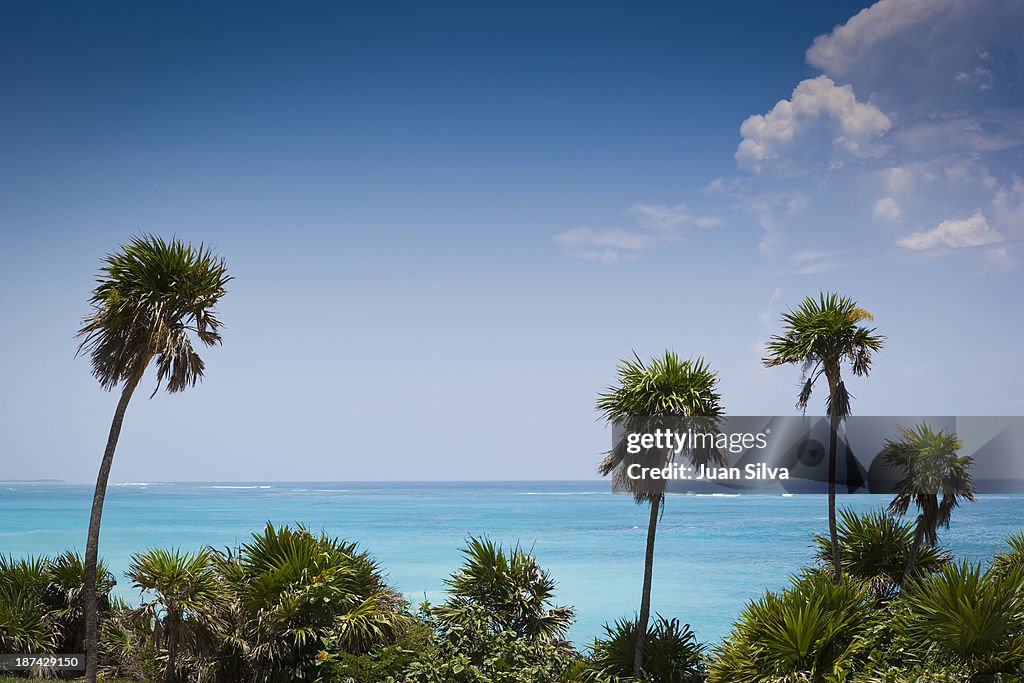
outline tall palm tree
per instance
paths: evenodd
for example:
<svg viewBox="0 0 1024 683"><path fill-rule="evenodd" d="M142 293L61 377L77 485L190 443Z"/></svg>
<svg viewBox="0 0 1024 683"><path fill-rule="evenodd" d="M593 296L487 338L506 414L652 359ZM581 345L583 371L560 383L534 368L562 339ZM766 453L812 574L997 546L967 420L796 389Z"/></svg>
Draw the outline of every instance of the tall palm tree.
<svg viewBox="0 0 1024 683"><path fill-rule="evenodd" d="M675 456L667 449L647 449L639 456L630 453L627 443L628 433L646 433L656 426L683 432L690 428L699 433L717 433L723 411L717 391L718 376L702 358L682 360L673 352L667 351L645 363L634 353L634 359L622 359L618 368L618 384L599 394L596 406L606 421L616 428L617 439L598 468L603 476L611 474L617 488L632 493L637 504L649 503L650 507L643 585L633 663L634 678L640 678L643 662L643 649L649 617L656 527L664 503L665 479L633 479L629 477L629 467L642 461L645 466L662 467ZM691 465L720 462L721 454L713 447L701 447L683 450Z"/></svg>
<svg viewBox="0 0 1024 683"><path fill-rule="evenodd" d="M899 439L887 439L880 455L886 465L901 472L903 477L896 485L897 494L888 507L889 513L896 517L903 516L913 502L919 512L916 522L914 541L907 558L900 585L904 583L914 569L916 559L923 543L933 548L937 543L937 529L949 527L952 512L963 500L974 501L975 488L969 470L973 462L971 457L958 455L964 444L954 432L943 430L936 431L925 421L912 428L899 426Z"/></svg>
<svg viewBox="0 0 1024 683"><path fill-rule="evenodd" d="M175 549L169 550L154 548L133 556L127 575L135 589L152 592L154 598L141 607L153 625L155 638L168 651L164 675L164 683L173 683L176 677L176 664L179 648L202 640L202 635L212 633L217 623L217 607L222 595L221 584L211 561L211 553L207 550L190 553Z"/></svg>
<svg viewBox="0 0 1024 683"><path fill-rule="evenodd" d="M202 245L195 247L177 239L167 240L151 235L133 237L119 252L105 256L90 301L94 311L82 321L79 353L89 353L93 374L105 390L122 387L98 473L91 511L85 561L86 681L95 683L98 664L98 624L96 600L96 573L101 516L112 461L128 404L150 362L155 361L158 376L153 396L165 379L167 392L178 392L194 385L203 375L205 364L193 348L192 335L207 346L219 343L222 324L213 311L229 280L224 261Z"/></svg>
<svg viewBox="0 0 1024 683"><path fill-rule="evenodd" d="M885 337L875 333L875 329L859 324L865 320L874 320L873 316L848 297L822 292L817 298L807 296L798 308L782 315L783 333L771 338L767 345L769 355L761 360L768 368L784 364L799 364L802 369L802 385L796 408L806 411L815 382L824 375L827 382L829 393L826 405L830 426L828 457L828 483L829 531L834 579L838 582L842 571L837 533L836 506L836 469L838 429L850 412L850 397L842 378L842 365L848 362L855 376L868 376L873 356L884 345Z"/></svg>

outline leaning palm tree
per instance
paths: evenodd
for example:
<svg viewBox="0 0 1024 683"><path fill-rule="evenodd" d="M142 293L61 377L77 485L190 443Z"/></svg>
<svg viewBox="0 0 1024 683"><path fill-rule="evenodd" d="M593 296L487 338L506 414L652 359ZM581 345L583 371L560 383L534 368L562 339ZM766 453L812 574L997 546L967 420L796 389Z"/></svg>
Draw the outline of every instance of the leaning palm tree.
<svg viewBox="0 0 1024 683"><path fill-rule="evenodd" d="M629 434L641 434L664 428L677 432L717 433L723 411L717 391L717 375L702 358L682 360L672 351L644 363L638 356L620 361L617 384L598 395L597 408L614 429L616 436L613 446L599 466L599 472L606 477L611 473L616 489L632 493L636 504L650 504L643 585L633 661L633 678L640 678L643 665L643 650L649 617L656 527L664 502L666 480L631 478L630 469L636 465L661 469L675 457L670 450L661 448L645 449L640 453L630 453ZM712 445L699 445L682 451L691 466L719 462L722 454Z"/></svg>
<svg viewBox="0 0 1024 683"><path fill-rule="evenodd" d="M836 470L838 429L850 412L850 397L842 378L842 364L848 361L855 376L867 376L875 353L881 348L886 338L859 323L865 320L873 320L873 316L848 297L823 292L816 298L807 296L798 308L783 315L783 333L772 337L767 345L769 355L762 359L765 366L771 367L786 364L799 364L802 369L802 386L796 406L805 412L814 386L819 377L825 376L829 391L826 407L830 425L828 456L828 497L829 533L834 580L839 581L842 569L837 533L836 506Z"/></svg>
<svg viewBox="0 0 1024 683"><path fill-rule="evenodd" d="M112 461L128 404L151 361L155 361L157 376L156 392L165 380L167 392L178 392L194 385L203 375L205 364L193 348L192 335L207 346L219 343L221 323L214 311L229 279L224 261L202 245L195 247L175 238L169 241L150 235L133 237L119 252L105 256L90 301L94 312L85 318L77 335L82 339L78 353L89 353L93 374L105 390L122 387L98 473L91 511L85 561L86 681L95 683L98 664L98 624L96 600L96 573L101 516Z"/></svg>
<svg viewBox="0 0 1024 683"><path fill-rule="evenodd" d="M213 565L210 551L186 552L176 549L169 550L153 548L132 557L127 576L132 582L133 587L152 595L152 599L144 603L140 609L154 629L154 640L166 650L167 658L164 674L164 683L172 683L176 678L176 666L179 649L183 646L199 650L204 643L208 645L216 632L218 623L217 612L223 591L221 583Z"/></svg>
<svg viewBox="0 0 1024 683"><path fill-rule="evenodd" d="M880 456L887 466L902 473L903 477L896 485L897 494L888 507L889 513L895 517L904 516L912 502L920 512L917 518L914 538L900 582L901 587L915 567L915 562L923 542L933 548L937 543L937 529L949 527L952 511L964 500L973 501L976 490L969 471L974 459L958 454L964 445L955 432L943 430L936 431L925 421L912 428L899 426L899 439L887 439Z"/></svg>

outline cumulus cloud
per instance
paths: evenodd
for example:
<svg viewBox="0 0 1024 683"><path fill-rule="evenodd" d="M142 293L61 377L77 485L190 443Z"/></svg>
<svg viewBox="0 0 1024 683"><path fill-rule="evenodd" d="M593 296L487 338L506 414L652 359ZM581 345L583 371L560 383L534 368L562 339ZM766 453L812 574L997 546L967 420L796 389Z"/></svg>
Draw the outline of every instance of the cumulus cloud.
<svg viewBox="0 0 1024 683"><path fill-rule="evenodd" d="M905 257L908 251L988 246L980 251L990 264L1018 268L1017 245L1024 235L1024 182L1018 180L1020 155L1024 153L1024 2L1017 0L987 0L982 6L973 0L880 0L816 39L806 52L806 59L821 75L798 82L791 95L766 112L747 117L740 127L741 141L735 155L742 182L723 177L708 186L708 193L726 196L728 187L763 229L762 252L781 266L810 274L880 259ZM805 206L799 215L785 215L773 198L788 195L805 197ZM825 257L803 260L792 255L851 248L842 260ZM928 227L904 236L894 244L891 230L896 223Z"/></svg>
<svg viewBox="0 0 1024 683"><path fill-rule="evenodd" d="M902 211L898 202L892 197L881 197L876 201L873 207L873 214L876 219L888 221L898 221L902 216Z"/></svg>
<svg viewBox="0 0 1024 683"><path fill-rule="evenodd" d="M992 229L980 208L966 219L947 219L931 230L913 233L898 241L899 246L915 251L927 250L942 247L960 248L967 247L975 247L1003 241L1003 235Z"/></svg>
<svg viewBox="0 0 1024 683"><path fill-rule="evenodd" d="M761 171L766 162L778 159L817 133L824 132L832 147L855 157L877 156L885 150L876 142L892 125L890 119L873 104L858 101L851 86L837 84L825 75L799 82L789 99L780 100L766 115L755 114L744 120L740 129L742 140L735 154L736 159L741 168L756 171Z"/></svg>
<svg viewBox="0 0 1024 683"><path fill-rule="evenodd" d="M1015 48L1024 32L1024 5L1018 0L986 0L983 5L973 0L880 0L829 33L816 38L806 54L807 62L835 80L851 84L859 93L909 113L928 114L936 103L949 110L965 108L977 109L979 103L1000 107L1012 106L1024 101L1020 86L1020 60Z"/></svg>

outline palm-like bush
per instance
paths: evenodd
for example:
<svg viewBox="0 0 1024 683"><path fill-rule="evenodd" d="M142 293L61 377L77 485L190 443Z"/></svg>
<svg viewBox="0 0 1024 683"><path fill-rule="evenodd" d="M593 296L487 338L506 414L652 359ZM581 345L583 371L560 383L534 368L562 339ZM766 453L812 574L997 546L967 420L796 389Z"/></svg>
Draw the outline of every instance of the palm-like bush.
<svg viewBox="0 0 1024 683"><path fill-rule="evenodd" d="M468 611L475 607L483 607L494 632L510 631L529 640L557 643L563 641L573 620L572 608L551 605L556 585L549 574L540 567L533 556L517 545L508 552L488 539L470 538L463 552L465 559L463 566L446 580L449 597L447 602L433 610L434 617L446 627L465 618Z"/></svg>
<svg viewBox="0 0 1024 683"><path fill-rule="evenodd" d="M1010 534L1006 540L1008 550L1002 550L993 558L992 567L992 571L999 574L1005 574L1017 568L1024 569L1024 530Z"/></svg>
<svg viewBox="0 0 1024 683"><path fill-rule="evenodd" d="M0 652L44 651L62 653L79 653L84 641L85 627L83 598L84 580L84 567L81 555L68 551L52 559L40 556L16 560L0 555ZM113 577L101 561L98 565L98 602L102 612L108 609L108 595L115 583Z"/></svg>
<svg viewBox="0 0 1024 683"><path fill-rule="evenodd" d="M9 654L48 651L54 644L53 633L43 598L47 587L45 558L31 558L16 560L0 555L0 654Z"/></svg>
<svg viewBox="0 0 1024 683"><path fill-rule="evenodd" d="M644 637L644 663L639 680L655 683L696 683L703 680L704 666L703 645L698 642L688 624L682 626L677 619L667 619L658 615ZM577 679L584 681L617 680L631 677L637 631L636 620L620 619L604 626L604 636L596 639L591 648L590 659Z"/></svg>
<svg viewBox="0 0 1024 683"><path fill-rule="evenodd" d="M98 473L90 517L85 559L84 603L86 615L86 682L96 682L98 659L97 568L100 526L107 484L126 409L150 362L156 362L157 390L165 380L167 392L178 392L194 385L203 375L205 364L193 347L192 336L207 346L219 343L222 324L214 312L229 280L224 262L203 246L194 247L177 239L169 241L151 235L132 238L119 252L106 256L90 299L94 311L84 319L78 334L82 341L79 351L89 354L93 374L105 390L122 387Z"/></svg>
<svg viewBox="0 0 1024 683"><path fill-rule="evenodd" d="M838 535L840 555L844 573L856 580L863 582L873 590L879 603L894 598L906 567L906 562L914 545L915 531L914 526L878 511L859 514L847 508L839 511ZM917 553L914 562L918 572L928 574L938 570L948 562L951 556L949 552L929 545ZM816 557L824 567L831 569L832 556L830 539L816 534L813 538L816 548Z"/></svg>
<svg viewBox="0 0 1024 683"><path fill-rule="evenodd" d="M1024 570L1015 567L1007 571L982 571L980 565L965 561L959 564L951 564L934 574L911 583L906 589L902 602L903 609L897 613L897 626L908 647L940 660L967 667L975 676L1003 672L1019 672L1024 664Z"/></svg>
<svg viewBox="0 0 1024 683"><path fill-rule="evenodd" d="M154 643L166 651L165 682L170 683L175 680L179 648L189 652L211 654L214 648L214 636L219 625L218 608L223 596L222 586L212 565L210 551L188 552L155 548L133 556L127 575L135 588L153 595L153 599L143 603L140 609L153 626Z"/></svg>
<svg viewBox="0 0 1024 683"><path fill-rule="evenodd" d="M936 431L925 422L913 428L900 427L898 439L887 439L880 456L887 466L902 473L902 479L896 484L897 494L887 509L895 516L903 516L913 503L919 512L916 522L914 542L907 557L904 578L911 575L917 555L923 545L934 546L937 542L937 529L949 527L952 511L964 500L974 501L975 489L969 471L973 461L971 457L958 455L963 443L954 432Z"/></svg>
<svg viewBox="0 0 1024 683"><path fill-rule="evenodd" d="M384 583L379 567L366 553L358 551L356 545L320 534L315 536L303 527L275 526L268 523L262 533L256 533L236 551L217 552L214 561L231 597L223 616L229 627L227 638L237 656L237 663L253 681L284 681L307 680L315 675L314 659L327 639L349 652L362 653L377 645L392 643L410 624L402 598Z"/></svg>
<svg viewBox="0 0 1024 683"><path fill-rule="evenodd" d="M823 680L828 676L838 677L850 672L860 652L861 638L867 631L872 617L872 596L861 584L848 578L836 582L824 574L810 573L795 579L791 587L778 593L769 592L747 605L734 625L732 631L718 648L707 679L713 683L773 683L778 681Z"/></svg>
<svg viewBox="0 0 1024 683"><path fill-rule="evenodd" d="M797 408L806 411L815 383L824 375L829 391L826 407L830 422L828 461L829 536L836 581L841 574L836 514L836 466L838 429L850 412L850 397L842 378L842 365L847 362L855 376L865 376L869 373L874 353L881 349L886 339L860 323L865 320L873 320L873 316L848 297L823 292L816 298L807 296L797 309L782 315L783 333L771 338L767 345L768 355L762 362L769 367L787 364L800 365L802 373L802 387L798 397Z"/></svg>
<svg viewBox="0 0 1024 683"><path fill-rule="evenodd" d="M650 507L645 556L644 577L634 653L633 677L639 677L643 664L644 637L649 619L656 529L665 496L665 479L633 479L628 476L632 464L658 468L664 467L676 456L665 449L648 449L640 454L629 454L627 434L648 432L655 428L667 428L681 434L689 429L702 433L717 433L723 411L717 389L718 376L702 358L682 360L673 352L668 351L645 364L639 357L621 361L617 372L619 383L598 396L597 407L607 422L624 431L597 469L604 476L612 475L616 489L631 492L637 504L649 503ZM688 465L717 464L723 458L716 448L699 446L684 453Z"/></svg>

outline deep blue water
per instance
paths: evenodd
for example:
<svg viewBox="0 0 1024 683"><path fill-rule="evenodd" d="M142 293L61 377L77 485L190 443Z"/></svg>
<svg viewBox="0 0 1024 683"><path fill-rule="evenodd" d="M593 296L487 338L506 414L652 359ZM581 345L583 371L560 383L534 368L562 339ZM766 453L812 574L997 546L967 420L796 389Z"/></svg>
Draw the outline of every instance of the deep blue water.
<svg viewBox="0 0 1024 683"><path fill-rule="evenodd" d="M558 600L578 610L572 637L583 644L599 633L604 622L632 614L638 606L648 512L626 496L612 494L605 482L377 483L193 483L112 485L106 500L100 553L120 579L119 593L134 598L123 575L132 553L150 546L234 546L267 521L303 524L359 543L384 565L391 581L413 602L443 600L443 580L460 562L459 547L470 533L532 547L540 562L559 582ZM789 576L811 560L810 534L827 530L826 498L819 495L679 495L670 495L657 537L653 597L653 610L691 623L699 638L715 642L725 633L747 599L785 584ZM91 485L0 483L0 554L54 554L68 548L84 549ZM983 561L989 559L1007 534L1020 528L1024 519L1024 495L985 495L955 512L951 528L940 540L960 556ZM861 510L885 505L887 496L842 496L839 503Z"/></svg>

